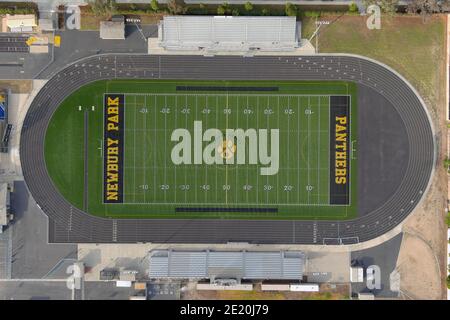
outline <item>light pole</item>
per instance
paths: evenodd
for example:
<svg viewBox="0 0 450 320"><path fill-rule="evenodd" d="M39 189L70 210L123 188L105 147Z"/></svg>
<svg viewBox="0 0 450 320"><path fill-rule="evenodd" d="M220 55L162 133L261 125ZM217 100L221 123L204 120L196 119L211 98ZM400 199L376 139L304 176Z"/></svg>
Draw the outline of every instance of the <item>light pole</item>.
<svg viewBox="0 0 450 320"><path fill-rule="evenodd" d="M145 42L147 42L147 40L145 36L142 31L142 29L138 26L137 22L141 22L140 19L132 18L126 18L127 22L131 22L135 25L137 29L140 33Z"/></svg>
<svg viewBox="0 0 450 320"><path fill-rule="evenodd" d="M311 43L311 40L315 37L316 37L316 41L315 52L318 53L318 39L319 29L320 29L322 25L329 25L330 23L330 21L317 21L317 17L315 23L318 26L312 35L309 40Z"/></svg>

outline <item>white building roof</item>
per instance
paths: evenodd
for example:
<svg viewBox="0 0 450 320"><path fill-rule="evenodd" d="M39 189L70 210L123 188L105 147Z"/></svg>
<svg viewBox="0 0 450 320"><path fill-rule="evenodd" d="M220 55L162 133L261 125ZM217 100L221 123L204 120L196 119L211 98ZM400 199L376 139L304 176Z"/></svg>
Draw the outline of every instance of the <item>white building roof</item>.
<svg viewBox="0 0 450 320"><path fill-rule="evenodd" d="M204 279L208 278L212 279L217 278L260 279L301 279L303 275L305 257L303 253L298 251L249 252L245 251L234 252L230 251L187 251L155 250L150 253L149 262L149 278L176 278L180 279L191 278Z"/></svg>
<svg viewBox="0 0 450 320"><path fill-rule="evenodd" d="M159 26L159 41L161 46L168 50L202 50L225 51L284 51L295 50L298 46L298 35L300 34L299 25L295 17L278 17L273 16L265 17L253 17L244 16L240 17L230 16L166 16L161 22Z"/></svg>
<svg viewBox="0 0 450 320"><path fill-rule="evenodd" d="M6 17L6 21L7 27L11 29L28 28L36 27L36 19L35 15L31 14L23 15L11 15L7 14Z"/></svg>
<svg viewBox="0 0 450 320"><path fill-rule="evenodd" d="M103 39L110 39L114 40L117 39L125 39L125 25L124 21L101 21L100 24L100 38Z"/></svg>

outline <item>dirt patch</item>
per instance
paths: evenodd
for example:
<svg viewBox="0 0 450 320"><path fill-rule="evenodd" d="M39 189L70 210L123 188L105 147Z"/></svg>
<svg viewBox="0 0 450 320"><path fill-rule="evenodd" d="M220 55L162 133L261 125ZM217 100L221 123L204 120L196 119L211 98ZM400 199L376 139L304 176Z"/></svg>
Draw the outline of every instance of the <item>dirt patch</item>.
<svg viewBox="0 0 450 320"><path fill-rule="evenodd" d="M99 30L101 21L105 21L109 19L109 16L99 16L94 14L86 7L81 7L81 30ZM134 14L131 10L129 13L117 13L122 14L126 16L135 17L139 17L141 20L141 24L144 25L157 24L161 20L163 16L168 14L163 13L141 12L138 11Z"/></svg>
<svg viewBox="0 0 450 320"><path fill-rule="evenodd" d="M400 272L401 278L400 286L402 291L406 293L410 297L421 299L445 299L446 289L445 291L446 265L447 261L446 256L446 234L445 213L447 186L447 176L442 166L438 166L429 191L423 202L407 219L403 227L405 235L402 244L398 261L398 267Z"/></svg>
<svg viewBox="0 0 450 320"><path fill-rule="evenodd" d="M100 26L100 22L103 21L108 20L109 17L105 16L97 16L90 13L82 13L81 18L81 30L99 30ZM145 25L156 24L163 18L163 14L138 14L134 16L139 16L141 20L141 24Z"/></svg>
<svg viewBox="0 0 450 320"><path fill-rule="evenodd" d="M432 70L438 70L430 73L433 78L430 83L436 84L432 95L424 96L434 124L437 146L437 163L435 173L428 193L420 205L407 219L403 227L405 234L400 252L398 263L401 277L401 290L411 298L428 299L446 299L446 288L445 284L447 265L446 251L447 243L447 226L445 222L448 188L448 176L442 164L447 152L447 129L446 116L447 108L445 98L446 69L445 64L445 53L441 59L434 60ZM446 32L443 33L443 46L445 49L446 39ZM441 50L437 48L433 48L434 53Z"/></svg>
<svg viewBox="0 0 450 320"><path fill-rule="evenodd" d="M400 274L400 279L401 297L408 299L442 299L442 292L439 266L436 262L436 256L434 251L427 242L419 236L413 234L405 233L400 252L397 268Z"/></svg>
<svg viewBox="0 0 450 320"><path fill-rule="evenodd" d="M349 286L345 284L334 285L326 284L320 284L320 292L315 293L299 292L266 292L261 291L261 287L260 284L256 284L253 291L215 291L205 290L199 291L195 290L195 285L191 283L188 287L188 290L183 293L182 298L184 300L336 300L349 299Z"/></svg>
<svg viewBox="0 0 450 320"><path fill-rule="evenodd" d="M9 89L14 94L29 93L31 92L33 87L32 84L32 80L0 80L0 88L5 89Z"/></svg>

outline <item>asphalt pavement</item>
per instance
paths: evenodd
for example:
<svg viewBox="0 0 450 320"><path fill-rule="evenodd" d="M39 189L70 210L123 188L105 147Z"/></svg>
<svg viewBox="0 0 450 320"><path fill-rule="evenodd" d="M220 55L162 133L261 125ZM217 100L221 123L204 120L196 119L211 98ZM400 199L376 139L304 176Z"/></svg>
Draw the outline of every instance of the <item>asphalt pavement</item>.
<svg viewBox="0 0 450 320"><path fill-rule="evenodd" d="M14 191L11 196L11 205L12 209L15 214L15 222L8 228L12 235L12 260L11 275L13 279L39 279L45 276L57 266L64 259L76 259L77 255L77 246L68 244L48 244L48 219L44 213L38 208L35 202L29 193L23 181L15 182Z"/></svg>
<svg viewBox="0 0 450 320"><path fill-rule="evenodd" d="M135 25L126 25L126 40L106 40L100 39L99 31L65 30L54 32L61 37L61 43L60 47L54 47L50 44L48 53L32 54L18 49L13 51L2 50L2 46L7 47L0 36L0 79L48 79L52 75L72 62L97 54L106 53L147 53L147 43L144 38L153 37L157 37L157 25L141 25L143 37ZM16 43L16 48L22 47L24 42Z"/></svg>
<svg viewBox="0 0 450 320"><path fill-rule="evenodd" d="M65 281L52 282L30 281L7 281L9 282L0 281L0 300L71 300L72 294L71 290L69 290Z"/></svg>
<svg viewBox="0 0 450 320"><path fill-rule="evenodd" d="M0 52L29 52L29 47L26 43L27 39L28 41L28 36L24 35L4 34L0 34Z"/></svg>
<svg viewBox="0 0 450 320"><path fill-rule="evenodd" d="M395 270L403 236L403 233L402 233L382 244L365 250L352 252L351 255L351 259L357 262L366 269L370 266L377 265L380 269L380 289L369 289L365 282L361 283L352 283L351 286L353 295L357 295L357 293L373 293L378 298L394 298L398 297L399 293L398 291L392 290L395 285L395 274L392 274ZM391 274L393 279L392 281L394 285L391 289ZM365 274L364 281L367 281L367 274Z"/></svg>

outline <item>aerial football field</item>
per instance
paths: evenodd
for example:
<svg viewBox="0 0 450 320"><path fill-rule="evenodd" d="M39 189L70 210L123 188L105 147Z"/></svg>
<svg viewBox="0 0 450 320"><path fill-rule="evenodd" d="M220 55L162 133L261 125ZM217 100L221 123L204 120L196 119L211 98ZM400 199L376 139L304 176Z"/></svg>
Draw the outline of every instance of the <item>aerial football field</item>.
<svg viewBox="0 0 450 320"><path fill-rule="evenodd" d="M109 218L158 218L189 219L193 218L232 219L350 219L356 216L357 150L357 126L356 85L349 82L249 81L107 80L90 83L76 91L65 100L55 112L47 130L45 141L45 156L47 169L54 183L63 196L75 206L97 216Z"/></svg>

